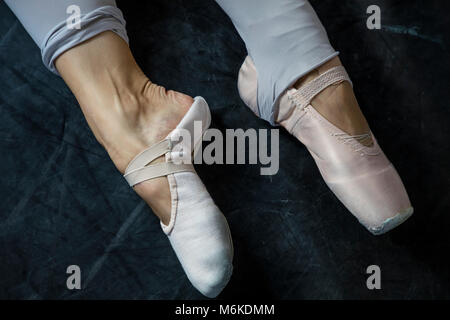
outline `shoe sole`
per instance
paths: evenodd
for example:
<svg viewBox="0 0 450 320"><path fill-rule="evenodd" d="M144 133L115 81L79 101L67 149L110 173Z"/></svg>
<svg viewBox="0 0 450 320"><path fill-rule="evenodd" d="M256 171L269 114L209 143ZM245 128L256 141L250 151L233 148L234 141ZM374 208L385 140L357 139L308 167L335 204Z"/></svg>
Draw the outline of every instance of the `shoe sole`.
<svg viewBox="0 0 450 320"><path fill-rule="evenodd" d="M409 207L409 208L402 212L397 213L396 215L392 217L385 220L380 226L374 227L367 227L368 230L374 235L382 235L395 228L407 220L412 215L414 211L413 207Z"/></svg>

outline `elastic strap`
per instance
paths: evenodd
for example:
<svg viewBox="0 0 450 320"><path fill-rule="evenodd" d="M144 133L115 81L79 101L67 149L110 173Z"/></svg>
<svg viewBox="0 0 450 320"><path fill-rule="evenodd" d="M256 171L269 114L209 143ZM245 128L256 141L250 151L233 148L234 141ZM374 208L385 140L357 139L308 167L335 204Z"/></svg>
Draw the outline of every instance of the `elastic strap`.
<svg viewBox="0 0 450 320"><path fill-rule="evenodd" d="M302 109L309 105L315 96L328 87L334 84L343 82L344 81L348 81L351 85L352 83L344 67L342 66L338 66L328 70L313 80L307 83L295 91L291 96L297 102L297 106Z"/></svg>
<svg viewBox="0 0 450 320"><path fill-rule="evenodd" d="M194 172L194 168L192 164L177 164L170 162L163 162L157 164L146 166L124 175L125 178L131 187L141 182L159 177L166 176L173 173L191 171L189 172Z"/></svg>
<svg viewBox="0 0 450 320"><path fill-rule="evenodd" d="M194 167L190 164L176 164L172 162L165 162L149 165L154 160L164 155L172 150L172 143L169 139L165 139L150 147L138 154L129 164L125 171L124 177L131 187L141 182L159 177L165 176L174 173L188 171L194 172Z"/></svg>

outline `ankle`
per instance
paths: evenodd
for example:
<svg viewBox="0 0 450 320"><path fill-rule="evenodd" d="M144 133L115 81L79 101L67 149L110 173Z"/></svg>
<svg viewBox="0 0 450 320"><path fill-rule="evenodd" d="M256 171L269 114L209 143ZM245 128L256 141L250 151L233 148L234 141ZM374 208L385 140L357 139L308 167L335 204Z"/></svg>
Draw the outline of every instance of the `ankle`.
<svg viewBox="0 0 450 320"><path fill-rule="evenodd" d="M319 113L343 131L351 135L357 135L369 133L370 129L365 118L360 109L352 87L347 81L345 81L326 88L313 98L311 104ZM338 57L336 57L319 67L300 79L294 86L297 89L313 80L330 69L342 65Z"/></svg>
<svg viewBox="0 0 450 320"><path fill-rule="evenodd" d="M127 165L141 151L165 138L177 125L189 108L193 101L191 97L164 88L153 83L146 76L135 79L132 86L125 83L115 86L92 89L96 93L86 98L84 102L80 104L98 141L106 150L120 172L124 172Z"/></svg>
<svg viewBox="0 0 450 320"><path fill-rule="evenodd" d="M97 77L97 81L91 84L76 94L77 99L88 123L92 130L97 140L106 150L115 164L122 173L125 168L125 163L130 161L134 155L138 153L146 147L148 142L143 135L139 134L139 129L145 126L143 114L151 114L153 110L147 106L148 99L145 94L152 85L150 81L145 77L140 77L133 80L133 82L117 78L113 78L111 75L105 74Z"/></svg>
<svg viewBox="0 0 450 320"><path fill-rule="evenodd" d="M118 169L123 172L131 159L138 153L147 147L164 138L170 131L174 129L189 108L193 101L191 97L172 91L166 91L164 88L150 82L135 61L127 44L122 38L111 32L105 32L65 52L56 60L55 64L59 72L77 99L88 123L98 141L105 148Z"/></svg>
<svg viewBox="0 0 450 320"><path fill-rule="evenodd" d="M146 148L164 139L176 126L185 114L192 103L189 99L183 99L183 95L173 91L166 91L166 89L151 82L145 77L139 87L120 87L120 89L111 89L102 99L102 103L95 104L97 119L93 120L96 127L100 128L97 139L107 151L119 171L123 173L129 162L139 153Z"/></svg>

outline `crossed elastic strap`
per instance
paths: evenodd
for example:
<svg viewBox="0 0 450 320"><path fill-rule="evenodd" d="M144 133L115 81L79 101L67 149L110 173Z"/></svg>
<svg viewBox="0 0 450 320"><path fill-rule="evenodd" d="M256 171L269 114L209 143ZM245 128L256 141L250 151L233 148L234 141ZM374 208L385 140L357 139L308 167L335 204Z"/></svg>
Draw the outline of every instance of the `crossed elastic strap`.
<svg viewBox="0 0 450 320"><path fill-rule="evenodd" d="M194 172L193 164L176 164L172 162L163 162L149 165L151 162L171 151L173 146L171 139L165 139L150 147L140 153L130 162L125 171L124 177L131 187L141 182L159 177L166 176L173 173L189 171Z"/></svg>
<svg viewBox="0 0 450 320"><path fill-rule="evenodd" d="M313 80L309 82L302 86L298 89L291 95L292 99L296 100L297 106L302 109L306 107L310 104L314 97L326 88L332 85L347 81L351 84L352 83L344 67L342 66L338 66L330 69Z"/></svg>

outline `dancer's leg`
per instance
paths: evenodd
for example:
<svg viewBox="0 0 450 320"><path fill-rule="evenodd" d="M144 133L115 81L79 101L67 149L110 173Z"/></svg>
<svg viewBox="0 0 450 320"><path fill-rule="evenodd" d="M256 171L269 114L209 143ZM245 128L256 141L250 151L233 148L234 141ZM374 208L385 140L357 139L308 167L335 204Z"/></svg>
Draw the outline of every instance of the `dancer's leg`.
<svg viewBox="0 0 450 320"><path fill-rule="evenodd" d="M127 45L122 39L112 32L105 32L81 44L62 54L55 62L56 68L77 98L85 116L97 139L105 148L118 169L122 174L132 158L145 149L163 139L176 127L193 103L193 99L181 93L169 91L150 82L137 65ZM168 235L172 245L189 278L196 288L209 297L214 297L219 294L229 280L232 268L232 245L226 220L214 204L197 175L189 172L171 175L170 190L167 176L144 181L134 186L135 191L149 204L164 224L163 229ZM158 161L165 161L162 156Z"/></svg>
<svg viewBox="0 0 450 320"><path fill-rule="evenodd" d="M163 138L176 126L193 102L192 98L183 94L169 91L150 82L137 65L128 46L124 20L121 12L116 6L114 0L48 0L44 1L6 0L8 4L35 41L40 47L45 65L54 72L59 72L78 100L88 123L97 139L106 149L119 171L123 174L126 166L134 156L148 146ZM138 193L152 208L164 224L168 224L170 219L170 194L167 178L158 178L138 185L134 188ZM80 30L67 28L66 20L69 15L66 11L70 5L76 5L80 8L82 26Z"/></svg>
<svg viewBox="0 0 450 320"><path fill-rule="evenodd" d="M61 75L76 97L89 125L97 139L103 146L120 172L128 174L127 180L160 218L163 230L167 235L188 277L196 288L209 298L219 294L231 277L233 249L227 223L191 165L178 166L170 160L178 154L171 149L177 142L157 144L168 149L158 148L140 155L137 161L132 161L133 170L127 172L126 168L132 159L142 151L164 139L180 124L184 129L193 126L192 122L197 119L207 125L210 120L209 108L203 99L194 99L184 94L168 90L151 82L138 66L127 44L125 25L121 12L112 1L96 0L63 1L40 0L39 20L34 18L27 1L17 0L7 2L36 41L40 43L44 62L50 70L56 71ZM65 22L67 5L77 4L82 12L81 29L68 29ZM160 155L163 150L164 156L150 160L152 153ZM39 25L39 21L46 21L45 28ZM151 161L151 167L145 167Z"/></svg>
<svg viewBox="0 0 450 320"><path fill-rule="evenodd" d="M307 0L217 0L231 18L246 44L249 54L240 71L238 87L242 98L251 109L262 118L271 122L280 124L307 146L315 160L324 179L336 195L359 220L372 232L376 234L384 233L402 222L412 214L412 208L403 185L396 171L380 149L359 107L349 80L336 53L332 48L323 27Z"/></svg>
<svg viewBox="0 0 450 320"><path fill-rule="evenodd" d="M273 123L277 120L278 115L279 99L286 89L293 85L297 87L309 81L317 75L333 67L341 64L336 52L331 45L324 28L308 1L304 0L216 0L219 4L229 15L246 45L258 72L258 92L257 101L260 117ZM368 125L360 110L352 89L348 83L344 82L335 87L324 90L313 102L314 107L328 119L344 130L352 134L361 134L368 131Z"/></svg>
<svg viewBox="0 0 450 320"><path fill-rule="evenodd" d="M324 63L330 60L338 54L329 43L326 32L308 1L302 0L216 0L229 16L246 45L249 54L253 60L258 71L258 94L257 101L261 118L274 123L278 99L283 92L300 78Z"/></svg>
<svg viewBox="0 0 450 320"><path fill-rule="evenodd" d="M20 0L5 0L6 3L15 14L41 50L43 62L51 71L56 72L54 65L54 61L60 54L82 42L89 39L102 32L107 31L112 31L116 33L128 42L128 39L125 28L125 21L120 10L117 8L114 0L42 0L38 1ZM74 22L72 18L72 11L67 8L75 6L80 10L80 28L67 28L67 20Z"/></svg>
<svg viewBox="0 0 450 320"><path fill-rule="evenodd" d="M104 32L65 52L56 59L55 64L57 69L76 97L88 123L97 139L107 151L112 160L120 172L124 173L126 167L133 157L147 147L165 138L178 124L193 102L192 98L181 93L169 91L151 82L137 65L126 42L112 32ZM168 224L170 220L171 205L169 188L166 177L162 177L142 182L134 187L136 191L152 208L164 224Z"/></svg>

